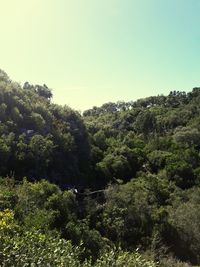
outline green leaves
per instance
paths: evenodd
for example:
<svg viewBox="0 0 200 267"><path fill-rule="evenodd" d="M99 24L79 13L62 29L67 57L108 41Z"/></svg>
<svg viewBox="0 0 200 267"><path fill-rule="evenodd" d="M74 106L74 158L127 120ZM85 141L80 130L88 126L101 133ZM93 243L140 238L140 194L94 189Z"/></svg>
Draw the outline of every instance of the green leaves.
<svg viewBox="0 0 200 267"><path fill-rule="evenodd" d="M27 232L20 234L16 233L12 238L9 238L1 243L0 260L2 266L10 267L11 266L21 267L22 266L39 266L43 267L48 266L56 266L54 267L65 266L76 267L81 266L79 259L79 248L72 246L70 241L68 241L61 239L57 236L53 236L42 234L38 231L33 232Z"/></svg>

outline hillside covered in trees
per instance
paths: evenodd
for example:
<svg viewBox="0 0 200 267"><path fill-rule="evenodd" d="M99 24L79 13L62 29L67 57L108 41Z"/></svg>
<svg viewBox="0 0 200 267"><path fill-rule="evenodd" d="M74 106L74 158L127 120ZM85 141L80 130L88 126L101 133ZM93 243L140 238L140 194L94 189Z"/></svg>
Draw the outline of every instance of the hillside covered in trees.
<svg viewBox="0 0 200 267"><path fill-rule="evenodd" d="M200 88L195 88L190 92L171 91L168 96L153 96L131 102L108 103L85 111L81 114L66 106L62 106L52 103L52 91L45 85L32 85L27 82L22 86L12 81L4 71L0 71L0 239L0 266L142 266L161 266L166 267L200 265L200 110Z"/></svg>

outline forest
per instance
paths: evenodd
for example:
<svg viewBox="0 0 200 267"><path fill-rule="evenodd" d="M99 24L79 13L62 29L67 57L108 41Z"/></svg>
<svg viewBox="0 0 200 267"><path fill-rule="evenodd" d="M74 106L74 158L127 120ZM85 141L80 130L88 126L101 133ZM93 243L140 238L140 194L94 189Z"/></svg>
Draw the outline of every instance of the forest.
<svg viewBox="0 0 200 267"><path fill-rule="evenodd" d="M100 267L179 267L200 266L200 91L197 87L188 92L172 90L167 96L159 95L128 102L106 103L99 107L94 107L81 113L68 107L55 104L52 100L52 90L46 85L33 85L26 81L23 85L11 80L4 71L0 69L0 266L5 267L39 266Z"/></svg>

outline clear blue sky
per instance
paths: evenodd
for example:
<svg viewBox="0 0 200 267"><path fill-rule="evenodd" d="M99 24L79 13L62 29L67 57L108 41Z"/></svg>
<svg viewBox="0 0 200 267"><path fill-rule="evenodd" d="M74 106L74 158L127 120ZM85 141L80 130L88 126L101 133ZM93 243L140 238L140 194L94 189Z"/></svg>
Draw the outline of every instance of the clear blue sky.
<svg viewBox="0 0 200 267"><path fill-rule="evenodd" d="M1 31L0 36L0 67L7 72L12 79L22 83L26 81L33 83L46 84L53 89L54 97L53 101L59 104L67 104L75 109L82 110L111 101L123 100L127 101L152 95L165 94L174 89L187 91L200 84L200 0L0 0L1 13L0 18Z"/></svg>

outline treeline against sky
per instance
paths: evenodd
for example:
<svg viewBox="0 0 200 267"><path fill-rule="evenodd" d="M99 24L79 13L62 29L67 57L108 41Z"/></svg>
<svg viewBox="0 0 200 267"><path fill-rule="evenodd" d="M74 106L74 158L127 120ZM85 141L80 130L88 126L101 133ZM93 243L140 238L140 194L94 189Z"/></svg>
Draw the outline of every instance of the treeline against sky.
<svg viewBox="0 0 200 267"><path fill-rule="evenodd" d="M141 257L135 250L139 248L144 265L139 266L189 266L181 261L200 264L200 199L199 195L200 171L200 88L195 88L190 92L171 91L167 97L163 95L141 99L134 102L125 102L109 103L84 111L82 115L67 106L59 106L51 102L52 92L46 85L32 85L27 82L22 86L12 81L4 71L0 71L0 176L2 177L0 185L0 230L1 236L0 259L6 262L10 256L19 266L12 239L22 254L39 262L41 251L35 249L35 255L30 254L36 243L49 242L49 255L43 253L47 260L42 266L49 261L55 244L63 253L63 262L67 261L68 253L76 247L78 253L70 260L83 266L96 266L112 266L104 260L109 259L113 256L120 266L129 261L131 266L136 266L136 260ZM20 246L22 239L28 244L27 248ZM61 257L59 252L52 261L55 267L56 259ZM90 194L90 191L100 190L98 194ZM74 193L73 188L77 188L78 192ZM124 256L124 262L119 262ZM14 240L14 233L18 234ZM25 256L22 261L26 262ZM64 245L68 250L63 249Z"/></svg>

